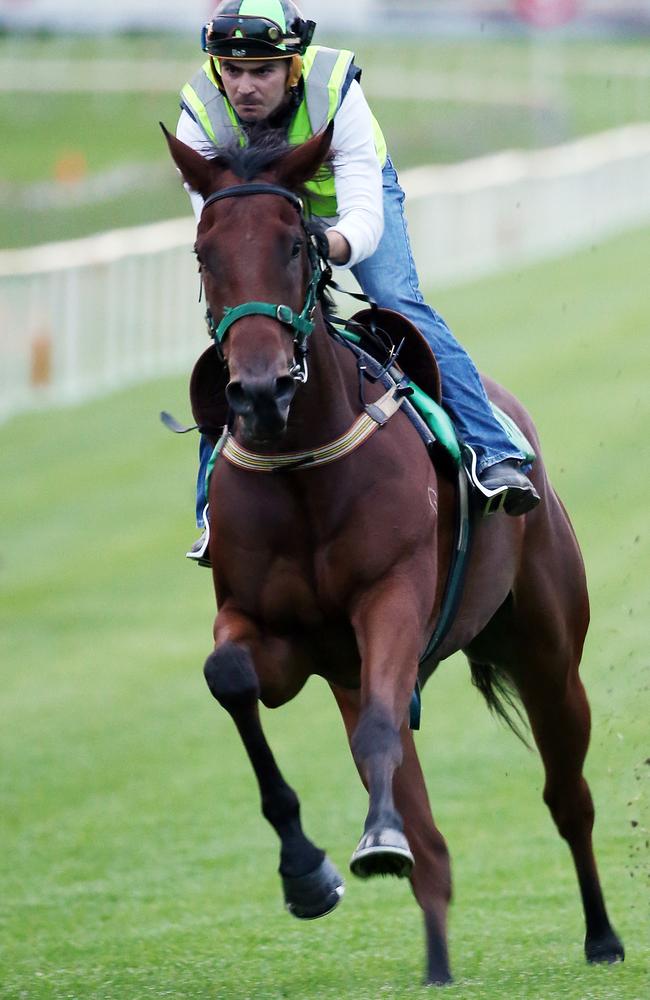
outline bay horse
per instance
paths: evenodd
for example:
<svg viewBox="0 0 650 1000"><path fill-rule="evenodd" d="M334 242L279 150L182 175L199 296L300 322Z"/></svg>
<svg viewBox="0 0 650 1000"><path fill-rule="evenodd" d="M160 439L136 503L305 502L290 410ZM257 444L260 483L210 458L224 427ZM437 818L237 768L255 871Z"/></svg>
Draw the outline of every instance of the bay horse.
<svg viewBox="0 0 650 1000"><path fill-rule="evenodd" d="M203 669L211 693L233 718L259 783L262 812L280 839L280 871L287 908L298 918L316 918L334 909L343 892L343 879L329 859L303 832L298 796L281 775L263 731L257 706L279 707L297 695L312 673L325 678L338 704L369 803L363 833L349 865L356 877L407 876L424 917L427 944L426 983L451 982L446 926L451 884L448 848L433 819L407 715L416 682L425 683L440 661L461 649L469 659L473 679L492 707L504 709L503 692L510 688L523 704L545 768L544 799L575 863L586 923L585 951L588 962L623 961L624 949L608 919L592 846L593 802L582 771L590 732L589 706L578 672L589 615L584 567L571 523L545 472L536 431L522 404L497 384L486 379L488 393L522 428L538 454L531 476L543 502L526 516L478 518L460 608L440 648L419 664L437 621L453 545L454 483L437 469L401 408L378 431L334 461L307 467L304 462L342 440L361 412L357 358L328 333L318 292L319 277L299 195L330 156L331 129L296 147L267 144L228 149L209 161L165 132L173 159L186 182L205 199L195 244L213 331L220 342L231 429L230 445L261 463L262 472L218 457L210 482L210 554L218 611L214 624L214 647ZM377 384L365 385L366 402L377 403L384 390ZM285 462L273 475L265 463Z"/></svg>

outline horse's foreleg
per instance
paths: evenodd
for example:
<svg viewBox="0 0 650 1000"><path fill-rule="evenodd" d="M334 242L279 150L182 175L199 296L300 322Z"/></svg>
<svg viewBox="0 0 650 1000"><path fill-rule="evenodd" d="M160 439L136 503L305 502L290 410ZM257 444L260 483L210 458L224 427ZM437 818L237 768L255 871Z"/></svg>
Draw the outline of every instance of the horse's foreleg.
<svg viewBox="0 0 650 1000"><path fill-rule="evenodd" d="M361 695L359 717L350 740L353 757L369 792L369 807L362 838L350 861L351 872L363 878L379 875L409 876L413 866L413 857L394 798L393 783L394 774L402 761L402 745L400 734L417 676L418 646L423 629L416 610L417 596L404 585L404 577L385 581L363 596L351 617L361 657Z"/></svg>
<svg viewBox="0 0 650 1000"><path fill-rule="evenodd" d="M590 717L588 701L576 667L570 671L562 691L551 684L544 690L544 671L529 665L526 676L518 679L518 685L544 765L546 777L544 798L560 834L567 842L574 860L584 909L586 925L585 952L588 961L594 963L623 961L624 949L608 918L594 855L592 840L594 808L589 788L583 774L583 765L589 741Z"/></svg>
<svg viewBox="0 0 650 1000"><path fill-rule="evenodd" d="M335 907L343 894L343 879L324 853L307 838L302 829L298 796L282 776L263 732L259 712L260 683L247 647L231 640L217 646L207 660L203 671L211 693L232 717L252 764L260 790L262 813L277 833L281 843L280 868L286 907L294 916L304 919L313 919L324 915Z"/></svg>
<svg viewBox="0 0 650 1000"><path fill-rule="evenodd" d="M424 780L411 731L404 725L401 734L403 753L402 763L395 773L393 786L396 805L403 819L404 828L415 862L410 878L414 895L423 912L424 918L427 956L426 984L444 984L451 981L447 941L447 914L451 893L451 876L449 855L446 844L433 819ZM333 688L350 740L357 727L360 709L360 697L358 692Z"/></svg>

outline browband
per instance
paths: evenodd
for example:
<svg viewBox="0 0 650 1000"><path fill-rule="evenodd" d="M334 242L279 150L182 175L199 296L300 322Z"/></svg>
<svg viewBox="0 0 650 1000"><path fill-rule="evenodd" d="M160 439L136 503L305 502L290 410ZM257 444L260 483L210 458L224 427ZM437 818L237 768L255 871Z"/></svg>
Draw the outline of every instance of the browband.
<svg viewBox="0 0 650 1000"><path fill-rule="evenodd" d="M263 194L281 196L290 202L302 216L304 208L302 200L295 194L287 189L280 186L266 183L252 183L229 187L214 193L205 200L203 210L220 200L233 197Z"/></svg>

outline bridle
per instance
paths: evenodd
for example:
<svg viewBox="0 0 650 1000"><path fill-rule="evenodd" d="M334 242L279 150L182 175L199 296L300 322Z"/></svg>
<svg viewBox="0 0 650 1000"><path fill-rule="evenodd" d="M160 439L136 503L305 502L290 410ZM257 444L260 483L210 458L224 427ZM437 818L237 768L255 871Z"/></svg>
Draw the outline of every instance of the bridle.
<svg viewBox="0 0 650 1000"><path fill-rule="evenodd" d="M309 230L305 218L303 201L296 194L281 186L268 183L252 183L225 188L209 196L204 203L203 211L217 202L227 198L251 196L263 194L283 197L298 211L302 227L306 237L306 243L312 274L307 286L304 305L300 313L296 313L292 308L286 305L253 301L233 307L224 307L222 320L217 324L209 307L206 311L206 321L219 355L223 358L222 343L230 327L241 318L256 315L271 317L294 331L294 363L289 373L297 382L306 383L308 377L307 356L307 341L315 327L314 316L321 292L331 278L331 270L320 251L317 237Z"/></svg>
<svg viewBox="0 0 650 1000"><path fill-rule="evenodd" d="M270 183L252 183L223 189L206 198L203 210L215 203L226 198L263 194L277 195L289 201L297 209L306 239L307 250L312 273L306 289L304 306L299 314L287 305L252 301L233 307L225 307L223 317L217 325L208 306L206 317L215 345L223 360L221 345L230 327L241 318L254 315L271 317L294 331L294 363L289 373L297 382L306 383L308 376L306 357L308 339L315 327L314 316L321 292L328 283L338 288L331 280L331 270L319 246L319 237L307 227L302 200L288 189ZM208 467L208 476L219 454L238 468L260 472L295 471L315 468L339 460L358 448L396 413L404 402L405 390L401 384L393 383L387 392L376 402L367 406L346 432L325 445L305 451L276 454L258 454L239 445L234 438L228 425L216 446Z"/></svg>

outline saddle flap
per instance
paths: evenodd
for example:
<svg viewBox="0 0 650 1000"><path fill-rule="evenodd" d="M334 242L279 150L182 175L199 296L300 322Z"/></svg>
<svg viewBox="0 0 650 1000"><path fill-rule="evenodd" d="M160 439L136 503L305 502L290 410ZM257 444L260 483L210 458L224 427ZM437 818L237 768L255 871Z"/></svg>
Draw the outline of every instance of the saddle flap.
<svg viewBox="0 0 650 1000"><path fill-rule="evenodd" d="M365 309L358 312L352 317L352 321L370 331L372 326L386 333L396 347L403 343L397 359L397 365L411 381L415 383L430 397L440 405L441 399L441 382L439 368L434 354L426 340L413 323L401 314L393 310L381 307L373 309ZM379 357L372 348L372 343L363 342L362 347L382 364L386 358Z"/></svg>
<svg viewBox="0 0 650 1000"><path fill-rule="evenodd" d="M193 417L202 432L214 445L221 435L224 426L228 420L228 407L225 392L228 381L227 371L213 343L203 353L195 363L190 380L190 401Z"/></svg>

